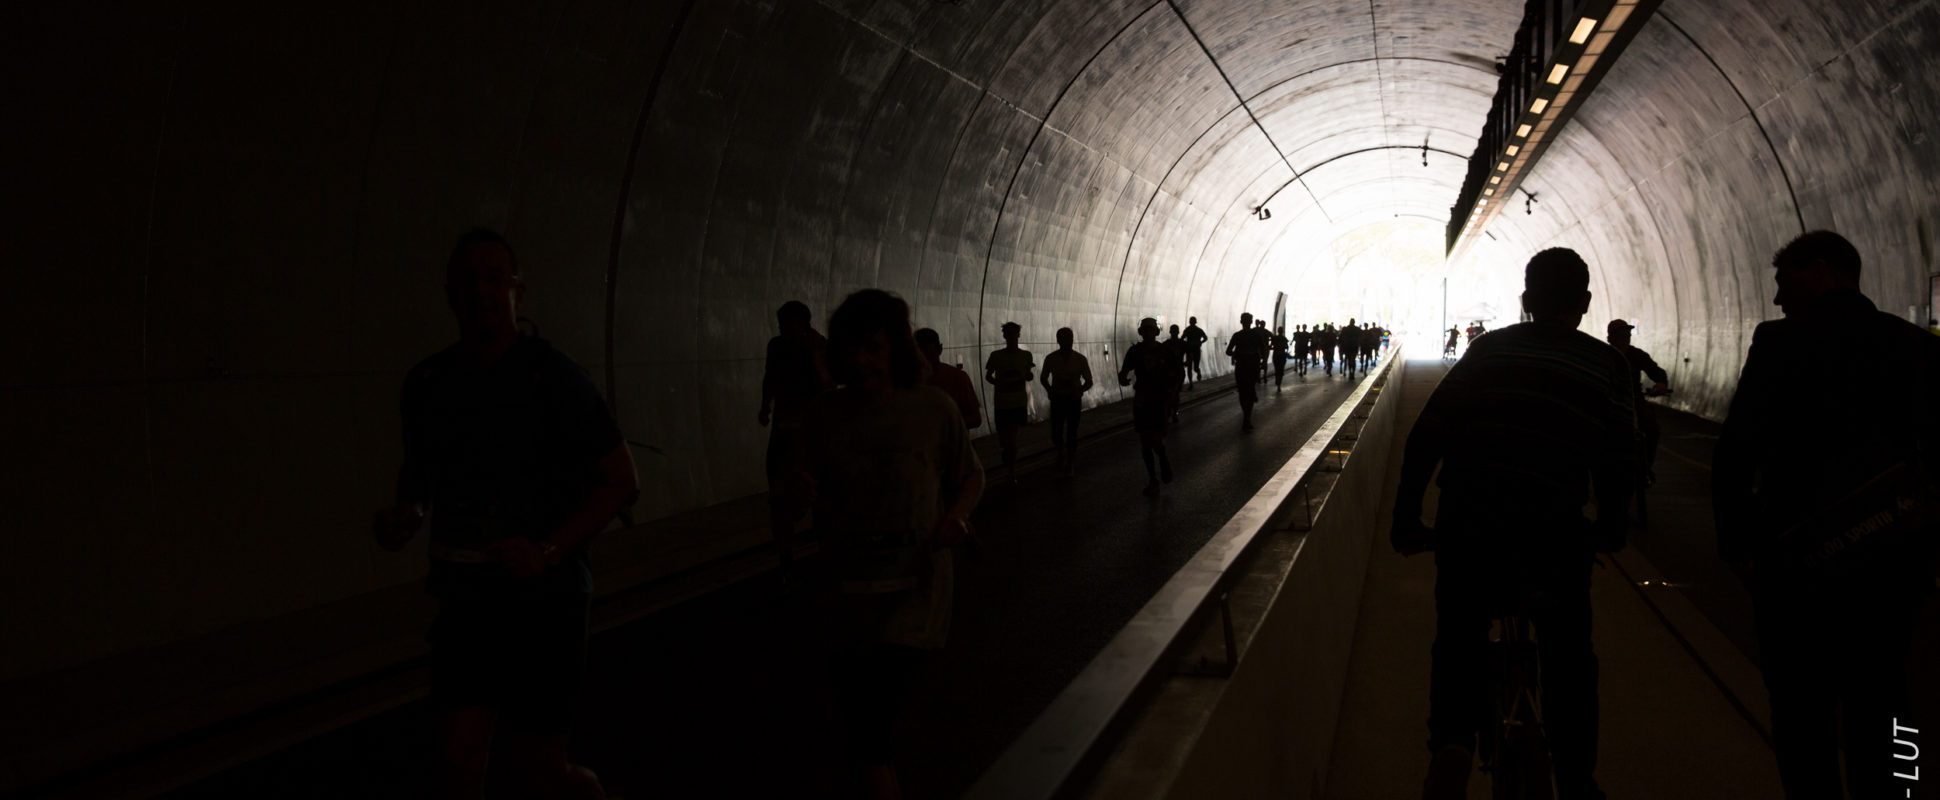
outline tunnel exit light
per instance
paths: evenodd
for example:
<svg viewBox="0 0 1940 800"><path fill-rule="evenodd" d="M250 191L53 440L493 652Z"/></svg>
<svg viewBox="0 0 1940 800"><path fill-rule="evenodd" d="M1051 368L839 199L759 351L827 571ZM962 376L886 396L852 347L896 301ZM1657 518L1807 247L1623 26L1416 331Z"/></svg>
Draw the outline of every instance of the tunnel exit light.
<svg viewBox="0 0 1940 800"><path fill-rule="evenodd" d="M1581 45L1585 43L1595 29L1597 21L1590 18L1581 18L1569 38L1570 43Z"/></svg>

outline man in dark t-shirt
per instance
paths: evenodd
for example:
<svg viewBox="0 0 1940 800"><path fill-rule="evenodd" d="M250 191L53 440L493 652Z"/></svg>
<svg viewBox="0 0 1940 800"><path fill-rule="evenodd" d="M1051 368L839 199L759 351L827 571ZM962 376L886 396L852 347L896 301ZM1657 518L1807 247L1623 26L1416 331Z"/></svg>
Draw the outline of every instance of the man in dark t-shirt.
<svg viewBox="0 0 1940 800"><path fill-rule="evenodd" d="M1141 442L1141 456L1148 473L1148 483L1144 490L1146 497L1157 497L1161 483L1170 483L1173 478L1172 466L1164 445L1164 439L1183 372L1177 350L1156 340L1159 328L1156 318L1141 319L1139 333L1142 339L1126 351L1118 377L1121 386L1132 385L1134 376L1133 421Z"/></svg>
<svg viewBox="0 0 1940 800"><path fill-rule="evenodd" d="M429 590L439 598L439 613L430 632L431 699L438 710L438 796L482 797L495 728L508 728L521 784L550 797L603 798L596 775L567 761L568 728L585 649L587 609L592 587L585 551L590 541L633 498L638 486L630 453L586 370L540 339L521 334L515 321L524 290L511 248L495 233L478 229L460 239L446 266L446 298L460 325L461 341L416 365L406 377L401 403L405 462L399 473L396 505L377 513L372 526L379 544L395 551L408 542L430 512Z"/></svg>
<svg viewBox="0 0 1940 800"><path fill-rule="evenodd" d="M808 510L781 487L791 476L793 466L799 460L808 410L821 393L833 387L826 365L826 339L812 327L812 312L806 304L791 299L776 311L780 332L768 342L762 386L762 400L757 422L770 428L765 464L770 490L769 496L771 533L778 545L780 565L785 572L791 566L793 534Z"/></svg>

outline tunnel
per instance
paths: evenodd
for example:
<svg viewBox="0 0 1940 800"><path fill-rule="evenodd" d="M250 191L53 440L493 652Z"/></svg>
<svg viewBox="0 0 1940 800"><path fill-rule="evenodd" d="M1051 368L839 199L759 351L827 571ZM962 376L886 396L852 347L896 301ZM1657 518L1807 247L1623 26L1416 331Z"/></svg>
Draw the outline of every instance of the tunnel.
<svg viewBox="0 0 1940 800"><path fill-rule="evenodd" d="M1679 387L1667 405L1711 421L1724 418L1756 325L1775 318L1772 253L1805 230L1838 230L1864 254L1863 291L1884 311L1927 324L1940 188L1940 73L1932 66L1940 9L1932 0L1664 0L1472 244L1447 262L1443 237L1525 4L1494 0L667 0L551 3L29 3L8 10L1 140L10 152L6 314L17 333L4 388L9 579L2 582L0 682L20 688L227 630L270 629L416 587L426 561L374 551L365 533L399 463L398 390L406 370L455 336L439 287L451 240L475 225L502 231L524 267L531 323L586 368L626 436L641 477L636 521L671 518L766 492L758 409L764 349L783 301L808 303L818 326L848 293L873 286L897 293L944 342L944 360L973 369L1001 344L1000 323L1019 322L1026 347L1047 349L1063 326L1102 376L1136 340L1138 320L1198 321L1221 347L1243 313L1288 308L1287 322L1379 318L1425 348L1468 307L1492 309L1495 327L1517 321L1523 262L1544 247L1572 247L1590 264L1592 300L1584 331L1625 318ZM1132 391L1103 379L1085 404L1106 407Z"/></svg>

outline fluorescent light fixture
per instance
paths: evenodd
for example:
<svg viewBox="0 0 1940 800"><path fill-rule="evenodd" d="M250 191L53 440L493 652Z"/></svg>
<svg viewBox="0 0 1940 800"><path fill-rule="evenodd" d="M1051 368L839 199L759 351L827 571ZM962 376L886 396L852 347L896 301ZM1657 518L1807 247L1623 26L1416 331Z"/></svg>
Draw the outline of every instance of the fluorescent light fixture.
<svg viewBox="0 0 1940 800"><path fill-rule="evenodd" d="M1490 179L1490 184L1499 184L1500 180L1501 180L1500 176L1495 176Z"/></svg>
<svg viewBox="0 0 1940 800"><path fill-rule="evenodd" d="M1509 166L1509 162L1505 161L1498 164L1497 171L1506 171Z"/></svg>
<svg viewBox="0 0 1940 800"><path fill-rule="evenodd" d="M1511 156L1515 156L1519 152L1520 146L1516 145L1510 145L1506 151L1506 155Z"/></svg>
<svg viewBox="0 0 1940 800"><path fill-rule="evenodd" d="M1518 138L1527 137L1532 129L1530 124L1523 124L1517 130L1516 135Z"/></svg>
<svg viewBox="0 0 1940 800"><path fill-rule="evenodd" d="M1547 80L1549 84L1559 84L1568 74L1570 67L1568 64L1558 63L1553 68Z"/></svg>
<svg viewBox="0 0 1940 800"><path fill-rule="evenodd" d="M1549 106L1549 100L1545 98L1538 98L1532 103L1530 111L1537 114L1541 113Z"/></svg>
<svg viewBox="0 0 1940 800"><path fill-rule="evenodd" d="M1580 19L1568 40L1572 43L1580 45L1586 42L1595 28L1597 21L1586 17Z"/></svg>
<svg viewBox="0 0 1940 800"><path fill-rule="evenodd" d="M1488 203L1488 199L1481 199L1477 201L1479 206L1484 206Z"/></svg>
<svg viewBox="0 0 1940 800"><path fill-rule="evenodd" d="M1603 31L1612 31L1622 26L1631 12L1631 7L1619 4L1612 9L1602 28Z"/></svg>
<svg viewBox="0 0 1940 800"><path fill-rule="evenodd" d="M1493 192L1493 188L1488 188L1483 191L1484 196L1492 196Z"/></svg>

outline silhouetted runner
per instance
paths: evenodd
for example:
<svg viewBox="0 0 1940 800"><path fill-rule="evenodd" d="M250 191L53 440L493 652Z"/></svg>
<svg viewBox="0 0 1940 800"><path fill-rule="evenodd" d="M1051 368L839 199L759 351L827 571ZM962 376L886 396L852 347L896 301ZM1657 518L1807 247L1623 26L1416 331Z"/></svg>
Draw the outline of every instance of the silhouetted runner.
<svg viewBox="0 0 1940 800"><path fill-rule="evenodd" d="M525 290L513 251L500 235L480 228L460 237L446 264L445 297L458 323L461 341L417 364L406 377L401 402L405 459L397 481L396 505L374 515L374 536L387 549L401 549L430 514L428 589L440 602L430 633L430 696L436 710L433 794L447 797L483 798L493 748L510 757L504 783L539 797L603 798L600 782L591 771L568 762L569 728L583 667L592 579L585 555L589 541L631 501L637 489L634 465L620 433L586 370L541 339L520 335L516 321Z"/></svg>
<svg viewBox="0 0 1940 800"><path fill-rule="evenodd" d="M1268 348L1268 342L1262 337L1264 332L1254 328L1251 312L1241 314L1240 327L1229 341L1225 354L1233 359L1235 381L1238 397L1242 410L1242 431L1254 430L1251 419L1252 409L1257 400L1257 390L1260 374L1260 366Z"/></svg>
<svg viewBox="0 0 1940 800"><path fill-rule="evenodd" d="M1050 399L1051 436L1057 455L1058 466L1068 475L1073 473L1083 394L1093 387L1093 378L1087 358L1073 349L1074 334L1069 327L1059 329L1056 335L1059 349L1046 356L1040 380Z"/></svg>
<svg viewBox="0 0 1940 800"><path fill-rule="evenodd" d="M969 517L983 489L983 472L962 425L959 408L943 392L922 382L925 367L912 338L907 304L893 295L873 288L849 295L830 319L829 365L842 387L820 397L811 412L799 483L801 495L812 498L815 524L825 548L826 579L819 588L836 654L830 669L846 727L848 753L859 769L858 789L851 797L900 798L897 721L926 653L940 649L947 640L954 604L954 561L950 547L967 537Z"/></svg>
<svg viewBox="0 0 1940 800"><path fill-rule="evenodd" d="M951 397L959 409L966 429L974 429L980 426L982 421L981 407L973 382L964 369L942 362L942 346L938 332L929 328L916 330L914 337L918 349L930 367L930 373L925 382L942 390Z"/></svg>
<svg viewBox="0 0 1940 800"><path fill-rule="evenodd" d="M1171 483L1174 473L1163 443L1183 374L1176 350L1167 347L1156 339L1159 329L1156 318L1141 319L1138 331L1142 339L1127 351L1118 378L1121 386L1133 385L1133 375L1137 376L1133 404L1133 423L1140 440L1140 450L1148 475L1148 483L1143 492L1149 497L1158 497L1161 483Z"/></svg>
<svg viewBox="0 0 1940 800"><path fill-rule="evenodd" d="M1198 325L1195 316L1189 316L1188 323L1182 335L1188 348L1187 353L1189 372L1189 382L1185 388L1190 389L1192 385L1202 378L1201 371L1202 347L1209 337Z"/></svg>
<svg viewBox="0 0 1940 800"><path fill-rule="evenodd" d="M776 491L779 483L787 480L797 455L809 404L822 392L834 386L826 367L826 339L812 328L812 312L803 302L790 300L776 310L780 333L769 341L762 385L762 400L757 422L771 429L765 457L765 470L769 484L770 528L779 550L780 564L785 573L792 563L794 533L808 509L788 500L786 491Z"/></svg>
<svg viewBox="0 0 1940 800"><path fill-rule="evenodd" d="M1017 442L1018 431L1029 422L1029 383L1033 379L1035 364L1031 353L1017 346L1022 327L1016 322L1005 322L1001 329L1006 346L989 354L985 367L985 380L994 386L992 403L1007 482L1016 483Z"/></svg>

